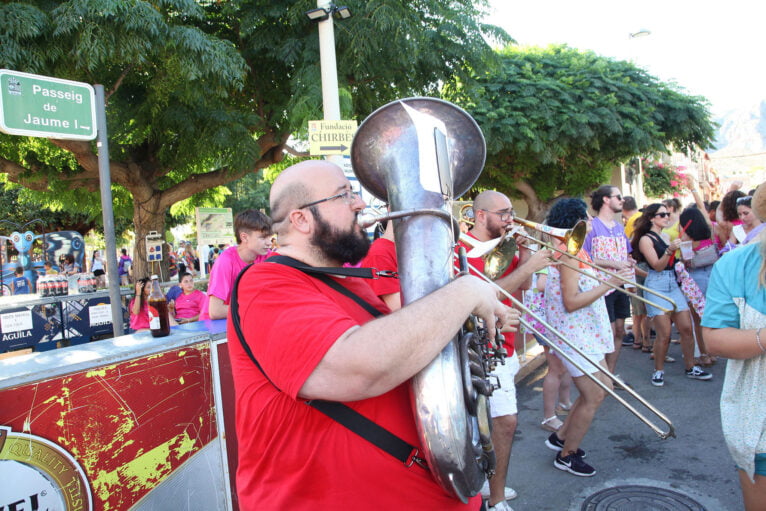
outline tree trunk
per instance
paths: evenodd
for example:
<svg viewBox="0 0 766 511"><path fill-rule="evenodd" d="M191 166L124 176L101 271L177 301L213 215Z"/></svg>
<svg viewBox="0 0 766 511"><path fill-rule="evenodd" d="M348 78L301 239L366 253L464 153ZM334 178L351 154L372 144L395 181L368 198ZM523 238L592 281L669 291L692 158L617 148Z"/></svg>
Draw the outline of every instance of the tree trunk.
<svg viewBox="0 0 766 511"><path fill-rule="evenodd" d="M147 259L146 237L150 232L155 231L164 238L166 208L161 207L161 194L155 193L146 200L141 200L138 195L134 195L134 211L133 218L135 229L135 243L134 252L131 257L133 258L133 275L134 279L149 277L154 274L159 275L161 281L169 280L167 272L167 259L164 254L162 264L164 268L158 263L149 263Z"/></svg>
<svg viewBox="0 0 766 511"><path fill-rule="evenodd" d="M545 202L540 200L535 191L526 181L521 180L516 183L516 188L522 195L528 207L528 220L540 223L544 222L548 209L548 204Z"/></svg>

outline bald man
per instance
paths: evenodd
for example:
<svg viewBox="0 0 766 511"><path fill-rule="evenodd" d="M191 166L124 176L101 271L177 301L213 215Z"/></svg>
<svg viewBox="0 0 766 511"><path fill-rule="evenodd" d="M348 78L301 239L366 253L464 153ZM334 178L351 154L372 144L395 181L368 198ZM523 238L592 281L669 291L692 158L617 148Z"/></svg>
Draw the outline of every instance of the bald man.
<svg viewBox="0 0 766 511"><path fill-rule="evenodd" d="M498 365L494 373L501 385L490 398L490 407L493 418L492 429L492 438L497 460L496 473L482 492L489 500L489 509L493 511L505 511L511 508L504 501L517 497L516 491L509 487L505 487L513 439L517 424L517 408L514 378L519 369L518 359L514 354L515 337L512 331L505 334L505 347L508 353L505 365ZM508 228L512 223L513 209L511 201L502 193L490 190L480 193L473 202L475 225L466 235L480 241L488 241L505 235ZM508 293L530 288L531 278L534 273L548 266L552 252L548 250L541 250L533 254L520 242L519 254L514 256L504 274L494 282ZM469 258L468 263L479 271L484 271L484 260L480 258ZM505 304L510 305L510 300L504 299ZM460 243L468 249L465 242Z"/></svg>
<svg viewBox="0 0 766 511"><path fill-rule="evenodd" d="M237 485L240 509L308 510L329 509L347 504L380 509L478 509L482 503L478 496L465 505L447 495L424 468L415 463L403 463L307 404L307 400L339 401L420 450L407 381L429 363L453 337L469 314L473 312L492 325L517 323L518 315L497 301L494 289L474 276L462 277L392 314L362 279L328 277L383 315L377 315L324 282L296 268L271 259L251 267L242 275L236 295L244 342L235 335L231 314L228 331L236 398L236 424L239 454ZM370 243L356 219L365 206L339 167L328 161L304 161L285 170L272 185L270 201L274 227L279 239L278 253L313 267L340 267L344 262L357 263L366 253ZM245 350L246 345L258 366Z"/></svg>

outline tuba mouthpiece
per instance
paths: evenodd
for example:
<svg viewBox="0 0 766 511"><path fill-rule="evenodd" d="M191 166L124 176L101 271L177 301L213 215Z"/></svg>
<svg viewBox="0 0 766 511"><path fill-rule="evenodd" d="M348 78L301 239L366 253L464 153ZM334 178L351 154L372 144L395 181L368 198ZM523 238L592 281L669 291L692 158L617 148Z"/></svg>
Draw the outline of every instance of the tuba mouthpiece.
<svg viewBox="0 0 766 511"><path fill-rule="evenodd" d="M368 213L363 214L359 214L357 218L357 223L363 228L367 228L375 224L382 219L381 218L380 215L376 215Z"/></svg>

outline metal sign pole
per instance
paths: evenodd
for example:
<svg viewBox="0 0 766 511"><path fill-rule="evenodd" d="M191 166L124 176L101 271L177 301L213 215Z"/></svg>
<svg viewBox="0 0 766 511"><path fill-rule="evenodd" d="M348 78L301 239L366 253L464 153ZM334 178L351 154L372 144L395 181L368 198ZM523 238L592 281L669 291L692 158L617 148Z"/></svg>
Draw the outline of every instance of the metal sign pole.
<svg viewBox="0 0 766 511"><path fill-rule="evenodd" d="M124 335L124 331L120 289L120 281L117 265L117 255L114 220L112 203L111 182L105 108L105 98L103 85L98 84L94 86L96 98L96 113L98 160L103 221L107 258L107 273L109 281L109 294L111 305L113 331L115 337Z"/></svg>

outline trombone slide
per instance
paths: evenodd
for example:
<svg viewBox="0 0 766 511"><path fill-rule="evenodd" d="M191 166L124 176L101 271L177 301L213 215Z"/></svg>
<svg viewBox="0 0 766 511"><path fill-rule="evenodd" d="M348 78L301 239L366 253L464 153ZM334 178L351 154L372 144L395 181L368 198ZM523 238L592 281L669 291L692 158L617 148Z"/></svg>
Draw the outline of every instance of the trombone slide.
<svg viewBox="0 0 766 511"><path fill-rule="evenodd" d="M547 341L550 347L587 376L649 427L662 439L676 436L673 424L667 417L631 388L626 385L613 374L595 362L580 349L569 341L563 334L533 312L521 302L514 297L469 263L469 269L475 274L497 288L500 293L507 297L516 308L523 312L532 316L551 333L556 336L565 344L602 372L611 380L621 385L623 389L636 399L669 427L666 432L653 423L633 406L575 361L548 337L544 335L527 322L521 319L521 324Z"/></svg>

